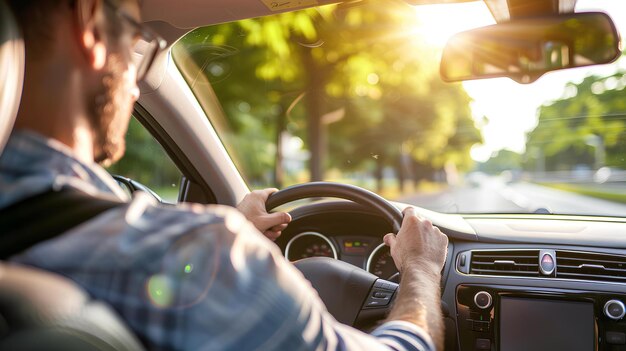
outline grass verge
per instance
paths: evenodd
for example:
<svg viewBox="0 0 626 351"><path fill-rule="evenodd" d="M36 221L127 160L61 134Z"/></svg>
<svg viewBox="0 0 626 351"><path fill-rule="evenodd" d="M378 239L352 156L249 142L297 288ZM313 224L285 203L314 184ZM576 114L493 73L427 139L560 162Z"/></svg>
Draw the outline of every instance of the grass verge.
<svg viewBox="0 0 626 351"><path fill-rule="evenodd" d="M626 204L626 194L598 190L598 189L581 185L570 184L564 183L539 183L540 185L556 189L575 193L592 197Z"/></svg>

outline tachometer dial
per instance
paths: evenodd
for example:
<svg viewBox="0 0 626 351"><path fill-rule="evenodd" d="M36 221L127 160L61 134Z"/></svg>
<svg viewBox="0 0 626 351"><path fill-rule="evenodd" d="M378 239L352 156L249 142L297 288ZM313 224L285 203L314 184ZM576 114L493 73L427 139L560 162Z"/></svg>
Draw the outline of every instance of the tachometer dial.
<svg viewBox="0 0 626 351"><path fill-rule="evenodd" d="M294 261L305 258L314 257L329 257L337 259L337 252L331 241L325 236L319 233L313 232L304 232L293 237L287 244L285 251L285 255L289 261Z"/></svg>
<svg viewBox="0 0 626 351"><path fill-rule="evenodd" d="M384 244L381 244L371 253L367 261L367 271L383 279L388 279L398 272L392 257L390 253L389 247Z"/></svg>

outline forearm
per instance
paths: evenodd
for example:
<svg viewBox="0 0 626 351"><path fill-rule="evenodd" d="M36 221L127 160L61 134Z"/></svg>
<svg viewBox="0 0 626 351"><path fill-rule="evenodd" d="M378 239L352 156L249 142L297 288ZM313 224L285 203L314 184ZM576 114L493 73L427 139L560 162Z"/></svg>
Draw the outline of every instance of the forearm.
<svg viewBox="0 0 626 351"><path fill-rule="evenodd" d="M386 321L400 320L410 322L424 329L431 337L438 350L443 350L443 340L444 328L441 308L440 285L440 273L436 266L422 263L423 262L415 262L404 267L402 274L402 279L399 290L398 295L395 300L394 306Z"/></svg>

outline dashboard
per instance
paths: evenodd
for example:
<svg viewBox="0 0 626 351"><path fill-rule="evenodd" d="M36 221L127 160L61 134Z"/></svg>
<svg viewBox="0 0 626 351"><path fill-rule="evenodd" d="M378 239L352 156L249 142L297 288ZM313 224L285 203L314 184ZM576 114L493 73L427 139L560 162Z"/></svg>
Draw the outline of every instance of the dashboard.
<svg viewBox="0 0 626 351"><path fill-rule="evenodd" d="M293 221L277 241L285 257L292 262L300 259L312 257L328 257L341 260L363 269L385 280L396 280L398 272L391 257L389 249L382 241L383 236L391 231L391 226L380 217L351 203L338 202L339 209L301 215L292 212Z"/></svg>
<svg viewBox="0 0 626 351"><path fill-rule="evenodd" d="M449 236L448 256L442 274L442 305L446 328L445 350L626 350L626 223L623 219L544 215L448 215L423 210L422 214ZM287 258L293 261L317 255L335 258L365 269L382 279L389 280L397 273L388 250L382 243L382 237L391 230L391 226L370 210L349 202L309 204L291 212L294 219L277 243Z"/></svg>

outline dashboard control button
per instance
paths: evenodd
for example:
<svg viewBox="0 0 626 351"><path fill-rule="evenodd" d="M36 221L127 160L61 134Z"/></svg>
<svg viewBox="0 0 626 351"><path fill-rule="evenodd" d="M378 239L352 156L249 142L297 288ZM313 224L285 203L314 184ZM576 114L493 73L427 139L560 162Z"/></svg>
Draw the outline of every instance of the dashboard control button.
<svg viewBox="0 0 626 351"><path fill-rule="evenodd" d="M465 267L466 265L467 258L467 254L463 253L460 255L460 259L459 263L460 267Z"/></svg>
<svg viewBox="0 0 626 351"><path fill-rule="evenodd" d="M622 332L614 332L608 331L607 333L606 331L605 339L607 344L616 345L622 345L626 344L626 334Z"/></svg>
<svg viewBox="0 0 626 351"><path fill-rule="evenodd" d="M473 331L482 332L488 332L490 328L490 323L485 321L473 321L472 325L472 329Z"/></svg>
<svg viewBox="0 0 626 351"><path fill-rule="evenodd" d="M555 255L550 252L542 252L540 258L539 266L540 270L540 272L544 275L551 275L555 270L555 265L556 267L554 256Z"/></svg>
<svg viewBox="0 0 626 351"><path fill-rule="evenodd" d="M490 350L491 348L491 339L477 338L475 342L475 349L478 350Z"/></svg>
<svg viewBox="0 0 626 351"><path fill-rule="evenodd" d="M622 319L626 313L626 309L623 303L619 300L609 300L604 306L604 314L609 318L616 320Z"/></svg>
<svg viewBox="0 0 626 351"><path fill-rule="evenodd" d="M474 302L477 307L481 309L486 309L492 306L492 295L485 291L481 291L477 293L476 293L474 297Z"/></svg>

